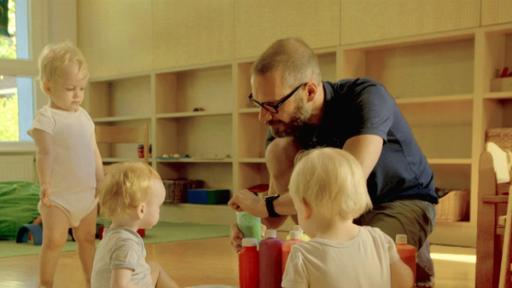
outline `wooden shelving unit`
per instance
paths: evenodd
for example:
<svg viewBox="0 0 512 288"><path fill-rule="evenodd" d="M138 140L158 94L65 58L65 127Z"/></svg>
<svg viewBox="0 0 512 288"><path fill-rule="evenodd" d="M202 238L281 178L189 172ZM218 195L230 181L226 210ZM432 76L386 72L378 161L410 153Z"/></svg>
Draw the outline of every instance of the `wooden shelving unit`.
<svg viewBox="0 0 512 288"><path fill-rule="evenodd" d="M479 156L484 147L483 136L487 128L512 126L512 91L491 92L489 86L497 67L512 66L512 13L498 7L508 7L508 0L475 0L453 3L438 0L427 3L400 1L385 4L367 0L354 1L324 0L316 2L285 0L264 6L252 0L222 1L215 5L202 1L197 2L153 1L133 6L94 0L79 4L79 43L90 63L92 78L86 105L95 122L113 125L147 121L151 126L152 164L164 178L184 177L204 179L209 187L220 187L234 190L269 181L264 161L264 150L267 128L258 121L259 112L247 99L250 89L250 68L258 54L275 39L290 36L302 37L314 48L318 56L324 80L359 77L370 77L383 83L396 100L434 171L437 185L446 188L471 190L469 221L437 224L431 238L433 243L475 246ZM220 209L226 216L225 206L211 212L201 207L182 205L168 215L191 211L190 221L211 220L211 214ZM136 158L135 147L116 147L106 158L113 162ZM124 24L128 30L110 50L104 43L100 52L95 46L100 40L113 38ZM148 32L131 21L133 13L141 14L153 32ZM190 154L190 159L161 159L162 154ZM105 5L119 12L110 19ZM309 7L319 8L317 18L312 17ZM141 40L129 50L131 39ZM206 20L193 18L199 12ZM186 25L182 25L185 18L190 18Z"/></svg>

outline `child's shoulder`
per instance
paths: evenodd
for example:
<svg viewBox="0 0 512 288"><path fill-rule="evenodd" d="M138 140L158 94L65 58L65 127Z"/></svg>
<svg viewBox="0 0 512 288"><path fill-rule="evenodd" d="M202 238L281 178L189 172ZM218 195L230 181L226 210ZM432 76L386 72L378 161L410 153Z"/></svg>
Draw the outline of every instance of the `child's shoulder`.
<svg viewBox="0 0 512 288"><path fill-rule="evenodd" d="M378 242L385 243L394 243L394 242L389 235L385 234L381 229L377 227L365 226L361 226L361 236L367 235L365 236L371 238L374 240Z"/></svg>

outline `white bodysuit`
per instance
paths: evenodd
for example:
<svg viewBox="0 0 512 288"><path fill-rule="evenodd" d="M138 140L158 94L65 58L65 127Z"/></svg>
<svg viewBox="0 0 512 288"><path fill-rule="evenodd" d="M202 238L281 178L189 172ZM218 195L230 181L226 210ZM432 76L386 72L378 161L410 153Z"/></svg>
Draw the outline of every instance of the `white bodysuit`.
<svg viewBox="0 0 512 288"><path fill-rule="evenodd" d="M95 197L96 181L96 168L94 134L94 124L88 113L81 106L77 112L72 112L54 109L46 105L37 112L32 128L27 132L30 136L33 129L40 129L52 135L53 158L49 198L51 203L62 209L68 217L72 227L78 226L81 220L95 208L97 201Z"/></svg>

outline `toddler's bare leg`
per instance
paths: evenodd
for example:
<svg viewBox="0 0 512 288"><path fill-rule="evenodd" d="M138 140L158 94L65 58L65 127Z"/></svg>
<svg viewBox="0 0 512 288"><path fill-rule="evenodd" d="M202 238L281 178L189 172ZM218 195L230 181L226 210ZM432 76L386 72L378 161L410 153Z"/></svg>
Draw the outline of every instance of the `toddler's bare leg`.
<svg viewBox="0 0 512 288"><path fill-rule="evenodd" d="M170 276L162 267L159 263L151 261L148 261L149 266L150 264L151 270L151 274L153 281L154 284L156 288L180 288L177 284Z"/></svg>
<svg viewBox="0 0 512 288"><path fill-rule="evenodd" d="M59 257L60 252L66 241L68 236L69 220L63 211L56 206L48 207L41 205L41 213L42 221L44 226L43 231L43 240L39 262L39 282L40 287L45 287L49 288L53 287L54 276Z"/></svg>
<svg viewBox="0 0 512 288"><path fill-rule="evenodd" d="M97 208L95 208L85 217L81 221L78 227L73 228L73 234L76 241L78 245L78 250L80 259L85 276L87 287L90 287L90 283L93 263L94 259L95 251L95 244L96 222Z"/></svg>

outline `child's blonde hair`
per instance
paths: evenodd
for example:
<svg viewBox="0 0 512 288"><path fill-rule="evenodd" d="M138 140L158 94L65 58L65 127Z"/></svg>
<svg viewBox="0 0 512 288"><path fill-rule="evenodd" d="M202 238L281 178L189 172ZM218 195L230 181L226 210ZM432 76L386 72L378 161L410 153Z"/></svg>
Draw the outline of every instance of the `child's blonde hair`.
<svg viewBox="0 0 512 288"><path fill-rule="evenodd" d="M141 162L125 162L115 164L108 166L107 173L98 191L99 202L101 214L109 218L119 215L123 215L131 209L138 207L142 203L147 200L152 180L156 179L159 180L161 179L159 175L153 168L146 164Z"/></svg>
<svg viewBox="0 0 512 288"><path fill-rule="evenodd" d="M76 63L80 74L87 78L89 77L87 63L83 54L78 48L69 41L65 41L57 44L49 44L45 46L39 57L39 78L41 87L46 82L56 79L59 75L59 69L64 65L68 63Z"/></svg>
<svg viewBox="0 0 512 288"><path fill-rule="evenodd" d="M312 208L315 212L323 217L331 218L337 216L344 220L348 220L356 218L366 211L372 208L372 204L366 186L366 182L359 162L349 153L340 149L332 148L317 148L299 154L296 159L296 164L291 176L289 188L291 194L297 199L304 199Z"/></svg>

